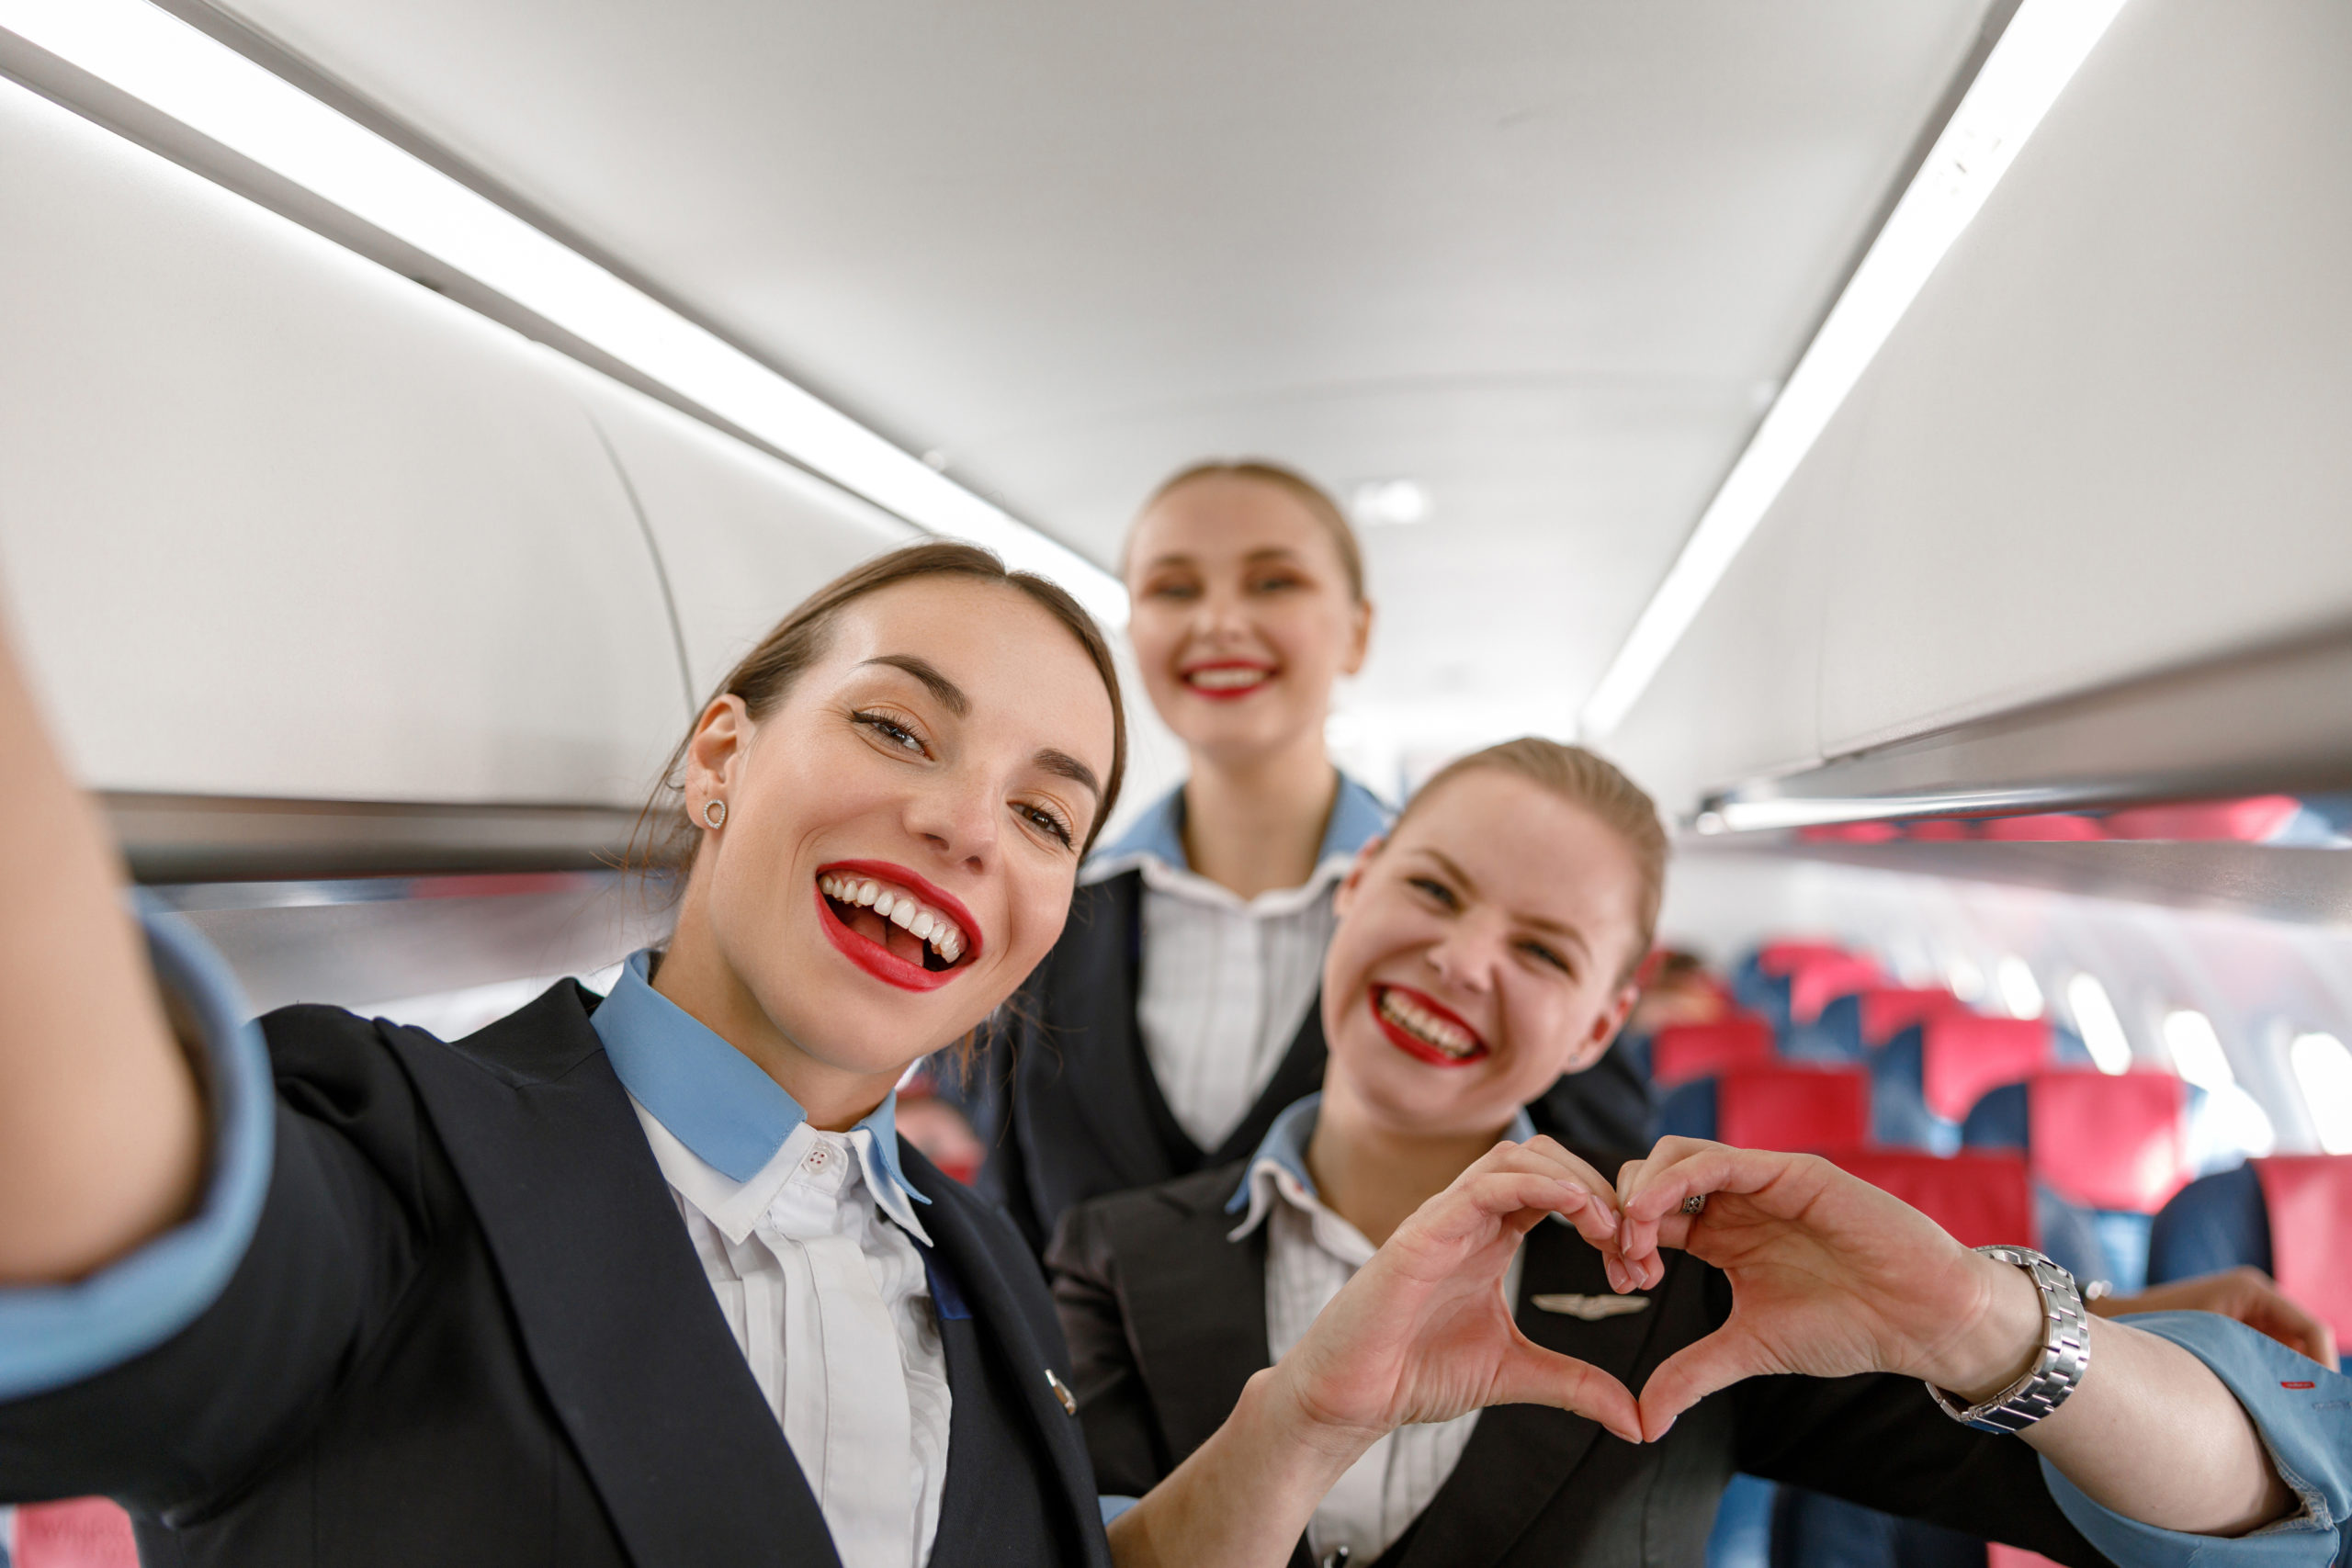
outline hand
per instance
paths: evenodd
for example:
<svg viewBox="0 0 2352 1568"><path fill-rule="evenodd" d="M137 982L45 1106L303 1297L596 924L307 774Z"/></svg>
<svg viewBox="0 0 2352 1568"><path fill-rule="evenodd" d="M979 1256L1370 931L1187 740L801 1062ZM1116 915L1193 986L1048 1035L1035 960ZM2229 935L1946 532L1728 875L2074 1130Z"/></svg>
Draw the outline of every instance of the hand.
<svg viewBox="0 0 2352 1568"><path fill-rule="evenodd" d="M1619 1224L1611 1187L1598 1173L1545 1136L1522 1145L1499 1145L1413 1214L1323 1311L1300 1343L1272 1370L1283 1406L1295 1414L1300 1439L1352 1456L1400 1424L1442 1421L1493 1404L1542 1403L1588 1416L1628 1441L1639 1441L1641 1427L1633 1397L1615 1379L1583 1362L1539 1348L1519 1331L1501 1285L1524 1234L1548 1214L1561 1214L1591 1243L1605 1249L1614 1242Z"/></svg>
<svg viewBox="0 0 2352 1568"><path fill-rule="evenodd" d="M2153 1287L2133 1296L2110 1296L2087 1303L2090 1311L2106 1318L2147 1312L2177 1311L2208 1311L2238 1321L2334 1371L2339 1364L2332 1328L2280 1292L2269 1276L2252 1267L2241 1267Z"/></svg>
<svg viewBox="0 0 2352 1568"><path fill-rule="evenodd" d="M2027 1370L2041 1350L2041 1310L2038 1292L2022 1270L1970 1251L1917 1210L1815 1156L1740 1149L1671 1136L1619 1174L1621 1229L1607 1267L1619 1291L1655 1287L1664 1274L1659 1247L1678 1247L1724 1271L1733 1291L1733 1312L1716 1332L1674 1354L1652 1374L1639 1400L1645 1437L1658 1439L1680 1413L1711 1393L1748 1377L1779 1372L1832 1377L1883 1371L1917 1376L1973 1399L1989 1396ZM1686 1199L1704 1195L1708 1201L1695 1217L1680 1212Z"/></svg>

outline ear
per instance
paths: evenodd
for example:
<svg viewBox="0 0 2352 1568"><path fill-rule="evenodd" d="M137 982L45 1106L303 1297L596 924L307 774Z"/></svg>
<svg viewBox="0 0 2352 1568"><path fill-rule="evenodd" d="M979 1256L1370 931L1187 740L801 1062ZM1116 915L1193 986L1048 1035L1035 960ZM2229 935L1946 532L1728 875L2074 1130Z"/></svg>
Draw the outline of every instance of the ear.
<svg viewBox="0 0 2352 1568"><path fill-rule="evenodd" d="M1606 1052L1626 1020L1640 994L1639 987L1629 981L1619 988L1610 1006L1596 1016L1588 1035L1578 1042L1564 1066L1564 1073L1578 1073L1595 1065Z"/></svg>
<svg viewBox="0 0 2352 1568"><path fill-rule="evenodd" d="M1385 845L1385 836L1375 836L1364 843L1358 852L1349 870L1334 892L1334 910L1336 915L1344 919L1354 901L1362 881L1371 864Z"/></svg>
<svg viewBox="0 0 2352 1568"><path fill-rule="evenodd" d="M1340 666L1340 672L1348 677L1359 673L1367 657L1374 610L1371 601L1358 601L1352 608L1350 649Z"/></svg>
<svg viewBox="0 0 2352 1568"><path fill-rule="evenodd" d="M714 699L702 713L687 743L681 782L686 811L694 817L708 800L723 796L740 778L744 759L756 728L741 698L729 694Z"/></svg>

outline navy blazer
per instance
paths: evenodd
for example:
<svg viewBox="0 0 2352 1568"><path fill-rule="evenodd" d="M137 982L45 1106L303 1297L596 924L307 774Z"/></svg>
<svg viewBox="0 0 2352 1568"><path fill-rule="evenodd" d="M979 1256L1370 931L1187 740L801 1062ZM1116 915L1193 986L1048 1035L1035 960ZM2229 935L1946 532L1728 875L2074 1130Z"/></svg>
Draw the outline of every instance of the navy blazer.
<svg viewBox="0 0 2352 1568"><path fill-rule="evenodd" d="M838 1561L816 1501L720 1313L661 1172L588 1017L598 998L565 981L517 1013L459 1043L330 1008L290 1007L262 1021L277 1080L277 1153L260 1224L227 1290L190 1325L153 1350L70 1386L0 1404L0 1495L21 1500L105 1493L130 1508L147 1564L334 1563L338 1568L834 1565ZM932 1202L923 1218L954 1403L947 1473L933 1565L1027 1562L1108 1567L1108 1553L1083 1438L1046 1376L1070 1371L1053 1308L1028 1247L1003 1218L901 1144L906 1179Z"/></svg>
<svg viewBox="0 0 2352 1568"><path fill-rule="evenodd" d="M1257 1148L1277 1113L1321 1088L1327 1054L1318 996L1263 1091L1219 1149L1203 1150L1186 1134L1170 1110L1149 1065L1136 1016L1141 953L1142 874L1130 871L1078 886L1060 941L985 1032L976 1055L965 1104L989 1147L979 1187L1012 1215L1041 1255L1065 1211L1089 1199L1153 1184L1246 1157ZM1619 1044L1587 1072L1566 1077L1528 1110L1538 1130L1567 1143L1608 1148L1646 1147L1652 1105L1645 1081Z"/></svg>
<svg viewBox="0 0 2352 1568"><path fill-rule="evenodd" d="M1916 1380L1880 1375L1831 1380L1781 1376L1752 1379L1699 1403L1655 1444L1626 1444L1590 1421L1546 1405L1511 1404L1484 1410L1456 1466L1423 1511L1378 1560L1378 1568L1701 1568L1721 1492L1737 1470L2023 1546L2065 1563L2098 1568L2109 1561L2069 1523L2043 1483L2034 1451L2019 1438L1981 1435L1943 1416ZM1107 1492L1139 1495L1163 1478L1227 1419L1250 1376L1271 1364L1265 1303L1267 1226L1235 1243L1227 1203L1247 1170L1239 1163L1077 1207L1064 1220L1048 1262L1078 1371L1074 1389L1101 1483ZM1679 1251L1665 1253L1666 1275L1642 1311L1589 1321L1537 1307L1539 1296L1611 1297L1599 1253L1565 1224L1539 1224L1526 1239L1515 1322L1534 1343L1595 1365L1636 1392L1669 1354L1712 1332L1729 1314L1729 1285L1720 1272ZM1293 1556L1295 1568L1312 1568L1303 1540Z"/></svg>

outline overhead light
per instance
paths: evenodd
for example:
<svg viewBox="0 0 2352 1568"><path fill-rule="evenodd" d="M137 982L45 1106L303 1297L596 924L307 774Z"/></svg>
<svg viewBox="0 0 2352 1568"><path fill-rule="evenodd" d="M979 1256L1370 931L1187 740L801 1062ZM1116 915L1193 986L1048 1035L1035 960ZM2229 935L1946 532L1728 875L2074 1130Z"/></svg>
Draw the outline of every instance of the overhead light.
<svg viewBox="0 0 2352 1568"><path fill-rule="evenodd" d="M1413 525L1426 520L1431 507L1426 489L1411 479L1395 478L1363 480L1353 486L1351 491L1351 510L1359 525L1368 526Z"/></svg>
<svg viewBox="0 0 2352 1568"><path fill-rule="evenodd" d="M147 0L0 0L1 27L468 276L839 484L932 533L968 540L1064 585L1097 617L1116 627L1125 623L1128 599L1117 578L1018 520L543 231Z"/></svg>
<svg viewBox="0 0 2352 1568"><path fill-rule="evenodd" d="M2069 1013L2097 1067L2105 1074L2119 1075L2128 1071L2132 1062L2132 1045L2106 989L2096 977L2086 973L2077 973L2066 983L2065 995Z"/></svg>
<svg viewBox="0 0 2352 1568"><path fill-rule="evenodd" d="M1619 725L1658 671L1787 482L1951 244L1973 219L2022 146L2120 9L2124 0L2026 0L2001 36L1939 137L1589 697L1579 716L1580 734L1604 737Z"/></svg>

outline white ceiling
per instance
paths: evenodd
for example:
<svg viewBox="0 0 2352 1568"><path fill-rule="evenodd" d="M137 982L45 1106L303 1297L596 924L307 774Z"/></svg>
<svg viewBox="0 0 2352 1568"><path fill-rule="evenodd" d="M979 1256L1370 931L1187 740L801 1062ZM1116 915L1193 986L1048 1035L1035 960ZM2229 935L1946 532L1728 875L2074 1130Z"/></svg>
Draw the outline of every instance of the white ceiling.
<svg viewBox="0 0 2352 1568"><path fill-rule="evenodd" d="M1430 520L1368 541L1383 618L1374 663L1351 700L1386 736L1421 745L1567 724L1804 344L1921 129L1972 48L1987 0L1197 0L1184 5L1097 0L233 0L244 20L524 197L777 367L1023 516L1108 563L1138 497L1167 469L1206 454L1276 456L1332 482L1410 475L1432 494Z"/></svg>

